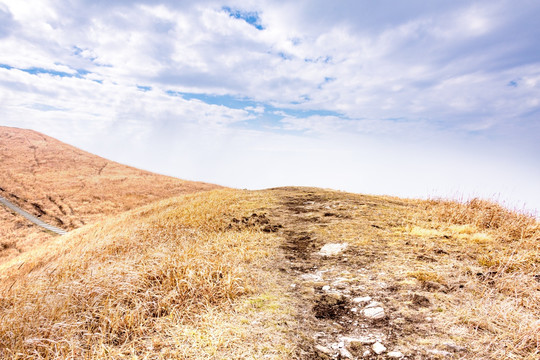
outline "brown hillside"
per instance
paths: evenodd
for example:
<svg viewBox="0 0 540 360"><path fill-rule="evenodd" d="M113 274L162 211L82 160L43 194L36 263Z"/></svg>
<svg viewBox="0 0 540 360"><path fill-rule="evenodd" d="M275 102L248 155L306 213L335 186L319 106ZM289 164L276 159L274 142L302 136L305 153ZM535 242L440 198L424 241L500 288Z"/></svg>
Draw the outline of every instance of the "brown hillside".
<svg viewBox="0 0 540 360"><path fill-rule="evenodd" d="M156 174L113 162L86 152L35 131L0 126L0 195L32 214L53 225L66 230L71 230L107 217L154 201L179 195L218 188L220 186L198 182L186 181ZM52 236L19 216L13 214L3 207L0 207L0 259L10 257Z"/></svg>

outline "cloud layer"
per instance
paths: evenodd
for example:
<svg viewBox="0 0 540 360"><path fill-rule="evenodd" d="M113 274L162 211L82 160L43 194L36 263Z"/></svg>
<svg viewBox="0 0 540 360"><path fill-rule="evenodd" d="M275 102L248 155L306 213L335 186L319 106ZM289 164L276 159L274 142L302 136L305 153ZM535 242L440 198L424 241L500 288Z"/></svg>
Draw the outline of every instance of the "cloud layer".
<svg viewBox="0 0 540 360"><path fill-rule="evenodd" d="M540 127L540 28L536 26L540 5L534 1L387 1L296 1L200 1L187 3L174 1L0 1L0 116L5 125L34 128L110 158L182 177L195 177L241 187L258 187L299 183L408 196L447 195L452 192L489 196L498 193L540 208L540 197L532 187L539 183ZM392 168L406 175L401 182L388 180ZM381 175L364 175L367 166Z"/></svg>

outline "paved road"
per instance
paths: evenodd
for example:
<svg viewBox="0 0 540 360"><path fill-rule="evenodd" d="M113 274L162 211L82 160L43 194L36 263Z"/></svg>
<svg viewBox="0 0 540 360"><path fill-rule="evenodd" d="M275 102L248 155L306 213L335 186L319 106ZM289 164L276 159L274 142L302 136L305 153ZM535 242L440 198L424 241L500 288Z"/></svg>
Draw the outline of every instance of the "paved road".
<svg viewBox="0 0 540 360"><path fill-rule="evenodd" d="M65 230L57 228L42 221L36 217L23 210L12 203L6 199L0 196L0 204L2 204L13 211L21 215L33 223L43 228L55 233L59 235L63 235L67 233Z"/></svg>

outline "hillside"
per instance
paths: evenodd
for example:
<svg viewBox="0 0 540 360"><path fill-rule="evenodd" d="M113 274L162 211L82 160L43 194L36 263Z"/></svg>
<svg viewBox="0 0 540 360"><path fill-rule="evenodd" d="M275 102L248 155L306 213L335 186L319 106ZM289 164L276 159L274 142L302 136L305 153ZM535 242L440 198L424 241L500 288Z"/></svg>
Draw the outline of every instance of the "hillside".
<svg viewBox="0 0 540 360"><path fill-rule="evenodd" d="M464 204L444 201L420 201L307 188L283 188L260 191L217 190L163 200L83 227L0 265L0 357L7 359L121 359L537 359L540 352L539 224L531 217L506 210L490 202L474 200Z"/></svg>
<svg viewBox="0 0 540 360"><path fill-rule="evenodd" d="M79 227L154 201L182 194L219 188L215 185L181 180L137 169L110 161L91 154L34 131L0 126L0 195L33 215L50 224L65 230L72 230ZM30 248L35 244L50 239L52 236L0 206L0 262Z"/></svg>

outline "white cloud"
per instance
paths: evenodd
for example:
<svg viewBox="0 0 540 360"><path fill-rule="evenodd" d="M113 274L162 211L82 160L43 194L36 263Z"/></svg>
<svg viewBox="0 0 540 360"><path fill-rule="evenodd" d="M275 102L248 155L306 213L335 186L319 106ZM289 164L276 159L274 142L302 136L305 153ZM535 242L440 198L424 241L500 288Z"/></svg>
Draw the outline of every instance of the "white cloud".
<svg viewBox="0 0 540 360"><path fill-rule="evenodd" d="M536 51L540 34L536 22L540 7L530 3L523 9L508 1L481 1L471 5L469 1L397 2L346 1L336 4L325 1L296 2L284 1L200 1L187 4L174 1L72 1L68 2L0 0L0 19L10 26L0 26L0 113L3 123L33 128L93 150L109 131L111 145L117 136L137 147L129 138L146 144L152 157L150 141L177 146L168 133L175 134L202 154L196 162L182 161L183 168L193 168L192 174L221 182L216 170L194 169L212 156L201 147L212 145L214 151L241 158L241 148L223 134L248 148L255 146L249 160L280 161L272 149L289 149L293 156L283 156L280 175L290 183L315 176L330 183L334 176L316 173L306 165L302 175L295 171L298 162L314 165L320 160L335 174L346 173L350 185L366 176L347 168L346 161L334 162L331 157L337 154L346 159L371 151L376 158L361 164L378 168L385 177L385 192L392 193L395 185L381 163L392 163L392 156L383 150L390 142L390 152L406 153L407 140L420 142L431 149L459 147L462 137L471 143L471 153L486 145L510 149L518 163L538 168L538 160L527 154L538 151L538 117L540 102L540 59ZM263 31L223 11L224 6L258 14ZM445 176L427 175L426 166L436 160L420 156L422 176L444 184ZM250 172L237 169L223 181L238 184L233 178L246 179ZM203 94L201 100L170 96L167 91ZM204 103L205 95L226 96L221 104ZM110 152L100 155L123 158L121 148L110 145ZM45 73L30 74L32 67L69 75L64 77ZM321 147L331 156L309 156ZM348 145L336 150L341 138ZM360 141L376 150L354 145ZM415 167L401 156L399 162ZM178 154L190 149L178 146ZM240 165L225 161L231 168ZM289 138L288 131L299 135Z"/></svg>
<svg viewBox="0 0 540 360"><path fill-rule="evenodd" d="M246 109L245 110L253 112L259 114L261 114L265 112L265 110L264 106L248 106L244 108Z"/></svg>

